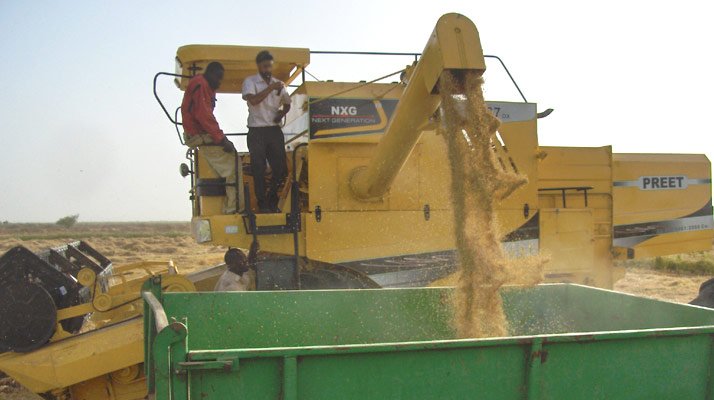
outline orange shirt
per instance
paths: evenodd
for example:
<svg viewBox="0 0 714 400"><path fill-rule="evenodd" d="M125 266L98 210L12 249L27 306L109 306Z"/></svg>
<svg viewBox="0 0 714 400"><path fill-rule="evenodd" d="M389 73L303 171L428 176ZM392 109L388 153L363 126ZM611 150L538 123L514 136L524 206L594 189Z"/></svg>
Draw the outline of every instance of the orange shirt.
<svg viewBox="0 0 714 400"><path fill-rule="evenodd" d="M209 134L216 145L224 140L225 136L218 123L213 113L215 106L215 100L216 92L212 89L203 75L197 75L190 80L185 92L181 107L183 129L188 135L193 136L201 134Z"/></svg>

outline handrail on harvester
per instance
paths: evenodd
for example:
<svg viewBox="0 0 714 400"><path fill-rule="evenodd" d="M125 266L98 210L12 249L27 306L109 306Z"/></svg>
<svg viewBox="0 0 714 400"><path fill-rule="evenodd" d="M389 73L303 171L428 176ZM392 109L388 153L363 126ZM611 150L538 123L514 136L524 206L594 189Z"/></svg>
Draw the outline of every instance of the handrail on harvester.
<svg viewBox="0 0 714 400"><path fill-rule="evenodd" d="M160 302L152 292L145 291L141 293L144 300L145 300L154 315L156 332L160 332L168 326L168 319L164 309Z"/></svg>
<svg viewBox="0 0 714 400"><path fill-rule="evenodd" d="M311 49L310 54L337 55L366 55L389 56L413 56L415 63L422 54L423 53L409 52L383 52L361 51L330 51L318 50L312 51ZM506 73L518 92L523 102L527 103L528 101L512 74L502 59L498 56L485 54L484 58L494 59L498 61Z"/></svg>

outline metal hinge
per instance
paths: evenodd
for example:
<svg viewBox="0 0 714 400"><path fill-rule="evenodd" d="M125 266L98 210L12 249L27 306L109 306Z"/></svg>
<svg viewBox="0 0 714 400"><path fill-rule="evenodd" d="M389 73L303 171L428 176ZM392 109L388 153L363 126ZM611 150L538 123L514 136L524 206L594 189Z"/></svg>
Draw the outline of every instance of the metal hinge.
<svg viewBox="0 0 714 400"><path fill-rule="evenodd" d="M237 368L238 364L238 359L231 359L229 360L201 361L195 361L177 362L177 372L189 371L194 370L222 370L226 372L229 372Z"/></svg>
<svg viewBox="0 0 714 400"><path fill-rule="evenodd" d="M317 222L320 222L322 218L322 211L320 206L318 204L315 208L314 212L315 214L315 218Z"/></svg>

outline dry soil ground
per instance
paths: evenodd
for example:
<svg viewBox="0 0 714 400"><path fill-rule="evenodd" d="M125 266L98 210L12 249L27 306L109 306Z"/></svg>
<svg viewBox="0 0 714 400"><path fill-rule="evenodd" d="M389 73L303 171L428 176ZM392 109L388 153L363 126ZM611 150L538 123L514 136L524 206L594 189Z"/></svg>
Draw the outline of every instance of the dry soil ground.
<svg viewBox="0 0 714 400"><path fill-rule="evenodd" d="M677 302L686 303L697 297L700 284L711 278L711 275L698 275L667 273L652 270L648 268L647 264L651 264L651 261L645 261L643 266L631 267L626 268L626 276L615 284L614 290L633 294L644 297L648 297Z"/></svg>
<svg viewBox="0 0 714 400"><path fill-rule="evenodd" d="M85 240L108 257L117 265L143 260L165 260L172 259L181 270L186 271L221 263L225 249L217 246L204 246L196 244L191 238L189 224L185 222L157 222L155 223L80 223L70 229L65 229L52 224L8 224L0 225L0 255L15 245L22 245L33 251L41 250L66 243L72 240ZM654 260L645 260L626 264L627 270L625 277L615 285L615 290L638 295L679 302L687 302L696 296L699 285L711 276L657 272L653 268ZM0 400L26 400L39 398L19 387L16 383L0 374ZM711 259L712 252L692 256L690 258L705 257Z"/></svg>

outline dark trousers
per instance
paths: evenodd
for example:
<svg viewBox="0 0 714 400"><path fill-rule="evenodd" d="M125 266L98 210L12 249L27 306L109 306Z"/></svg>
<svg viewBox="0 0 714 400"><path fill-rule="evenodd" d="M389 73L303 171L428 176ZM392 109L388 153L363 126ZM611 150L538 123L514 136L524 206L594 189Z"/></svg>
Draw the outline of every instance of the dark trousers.
<svg viewBox="0 0 714 400"><path fill-rule="evenodd" d="M278 192L287 175L287 169L284 137L280 126L272 126L270 127L249 127L247 139L247 143L250 155L252 172L254 183L255 194L258 202L259 209L268 209L275 211L278 205ZM266 191L265 173L266 169L266 160L271 165L272 175L267 192Z"/></svg>

